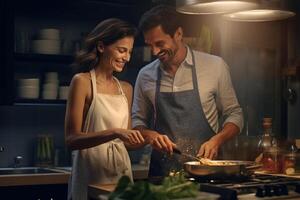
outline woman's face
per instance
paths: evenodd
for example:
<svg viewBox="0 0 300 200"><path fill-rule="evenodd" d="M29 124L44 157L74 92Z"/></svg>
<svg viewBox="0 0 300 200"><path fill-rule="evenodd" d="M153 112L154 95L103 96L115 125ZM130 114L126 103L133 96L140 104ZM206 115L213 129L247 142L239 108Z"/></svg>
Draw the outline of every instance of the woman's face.
<svg viewBox="0 0 300 200"><path fill-rule="evenodd" d="M109 68L113 71L120 72L122 71L126 63L129 62L132 51L134 41L134 37L129 36L118 40L114 43L110 45L101 47L99 47L100 49L99 50L102 56L100 59L102 59L104 65Z"/></svg>

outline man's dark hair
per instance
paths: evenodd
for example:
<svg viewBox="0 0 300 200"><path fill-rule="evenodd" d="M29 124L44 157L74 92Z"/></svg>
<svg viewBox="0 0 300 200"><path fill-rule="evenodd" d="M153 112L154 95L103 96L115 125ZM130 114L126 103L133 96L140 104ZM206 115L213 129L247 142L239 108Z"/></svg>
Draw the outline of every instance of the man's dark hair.
<svg viewBox="0 0 300 200"><path fill-rule="evenodd" d="M160 25L161 25L163 31L171 36L174 36L175 31L181 26L179 14L177 13L175 8L170 6L164 5L159 5L155 7L154 7L143 14L139 22L139 29L141 32L145 32Z"/></svg>

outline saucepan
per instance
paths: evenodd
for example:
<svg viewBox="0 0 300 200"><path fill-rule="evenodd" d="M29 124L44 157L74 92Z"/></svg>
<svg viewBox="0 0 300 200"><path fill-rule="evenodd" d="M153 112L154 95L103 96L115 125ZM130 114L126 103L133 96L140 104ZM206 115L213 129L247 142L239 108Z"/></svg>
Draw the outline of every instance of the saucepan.
<svg viewBox="0 0 300 200"><path fill-rule="evenodd" d="M254 169L257 169L261 167L261 165L254 164L256 163L252 161L224 160L210 160L209 162L205 163L197 161L193 161L185 162L184 165L184 169L190 176L205 177L219 177L221 178L235 176L247 176L251 175L254 171Z"/></svg>

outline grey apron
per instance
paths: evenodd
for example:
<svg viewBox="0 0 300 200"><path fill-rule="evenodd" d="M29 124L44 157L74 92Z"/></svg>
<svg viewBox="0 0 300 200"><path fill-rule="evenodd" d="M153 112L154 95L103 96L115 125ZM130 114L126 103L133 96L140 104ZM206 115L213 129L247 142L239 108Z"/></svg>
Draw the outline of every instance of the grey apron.
<svg viewBox="0 0 300 200"><path fill-rule="evenodd" d="M196 72L194 55L192 50L191 50L193 65L191 66L192 70L192 76L193 88L192 90L176 92L160 92L161 69L158 69L158 77L156 85L155 100L155 106L154 127L156 131L162 134L166 134L173 142L177 144L178 148L183 152L195 155L197 154L201 144L211 138L215 133L212 129L207 120L203 110L198 90L198 86ZM151 157L151 160L149 172L149 177L158 176L163 176L168 175L171 170L175 170L176 171L182 169L182 164L188 160L181 156L175 155L171 156L153 149Z"/></svg>

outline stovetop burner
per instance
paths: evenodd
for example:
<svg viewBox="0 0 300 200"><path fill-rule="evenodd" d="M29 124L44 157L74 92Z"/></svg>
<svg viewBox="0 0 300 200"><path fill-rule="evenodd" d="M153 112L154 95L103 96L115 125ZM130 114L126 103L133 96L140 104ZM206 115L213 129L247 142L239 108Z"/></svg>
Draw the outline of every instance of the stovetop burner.
<svg viewBox="0 0 300 200"><path fill-rule="evenodd" d="M257 199L300 199L300 179L285 177L276 176L270 175L262 175L256 174L251 176L233 179L213 179L205 180L201 178L194 178L196 182L200 183L200 190L206 192L218 194L221 196L221 200L223 200L252 199L250 200Z"/></svg>
<svg viewBox="0 0 300 200"><path fill-rule="evenodd" d="M199 177L187 177L189 180L194 181L200 184L200 191L205 192L221 195L219 200L260 200L264 199L269 200L278 200L282 199L287 200L292 200L300 199L300 179L294 178L269 175L258 174L254 174L250 176L240 176L227 178ZM163 178L164 177L153 177L147 181L156 184L160 184Z"/></svg>

